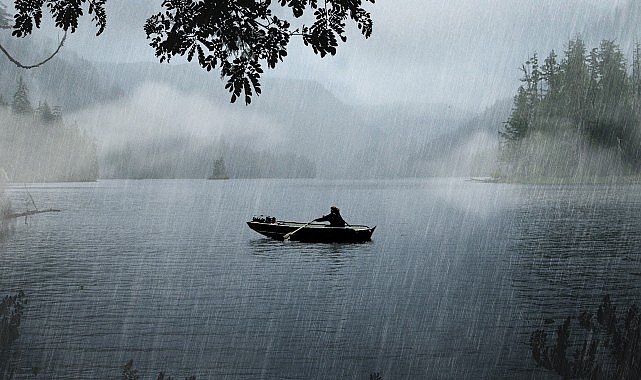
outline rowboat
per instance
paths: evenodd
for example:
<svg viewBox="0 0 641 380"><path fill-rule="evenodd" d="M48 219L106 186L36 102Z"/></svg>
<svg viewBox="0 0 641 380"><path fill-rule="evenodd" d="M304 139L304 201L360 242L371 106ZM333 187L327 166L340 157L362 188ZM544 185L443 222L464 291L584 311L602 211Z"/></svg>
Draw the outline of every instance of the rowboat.
<svg viewBox="0 0 641 380"><path fill-rule="evenodd" d="M376 226L370 227L363 225L352 225L344 227L335 227L324 224L283 221L278 221L272 218L266 220L254 218L254 220L247 222L248 226L253 230L265 236L278 240L285 240L286 235L291 234L286 237L290 240L305 242L322 242L357 243L370 241Z"/></svg>

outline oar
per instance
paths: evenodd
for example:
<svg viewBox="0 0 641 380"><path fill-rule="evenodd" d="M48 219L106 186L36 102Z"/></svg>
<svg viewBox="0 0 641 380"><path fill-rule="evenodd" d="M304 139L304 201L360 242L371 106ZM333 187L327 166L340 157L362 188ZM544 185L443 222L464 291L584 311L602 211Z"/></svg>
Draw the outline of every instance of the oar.
<svg viewBox="0 0 641 380"><path fill-rule="evenodd" d="M304 225L291 232L286 234L283 236L284 240L289 240L290 237L297 232L302 229L306 227L312 223L313 221L313 220Z"/></svg>

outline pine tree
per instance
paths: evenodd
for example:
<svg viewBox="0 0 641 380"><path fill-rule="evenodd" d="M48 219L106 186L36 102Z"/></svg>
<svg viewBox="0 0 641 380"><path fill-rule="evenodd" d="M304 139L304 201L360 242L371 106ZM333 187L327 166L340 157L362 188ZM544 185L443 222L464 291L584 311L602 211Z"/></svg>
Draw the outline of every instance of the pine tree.
<svg viewBox="0 0 641 380"><path fill-rule="evenodd" d="M9 13L7 11L6 7L4 3L0 2L0 29L10 29L11 27L11 17Z"/></svg>
<svg viewBox="0 0 641 380"><path fill-rule="evenodd" d="M634 52L631 72L629 74L625 57L619 46L612 41L603 40L598 47L588 51L580 38L568 42L568 48L562 61L559 65L553 51L539 69L536 54L523 65L524 77L515 97L511 114L500 134L503 141L502 159L522 161L521 155L528 145L521 142L537 131L562 144L567 137L575 135L584 142L604 148L613 149L620 161L619 169L626 173L633 171L641 172L641 131L639 127L641 119L641 47L638 43ZM574 130L568 134L560 128Z"/></svg>
<svg viewBox="0 0 641 380"><path fill-rule="evenodd" d="M627 81L627 71L625 58L619 46L612 41L605 40L601 42L598 52L600 81L601 101L605 107L619 105L624 102L627 95L626 90L628 88Z"/></svg>
<svg viewBox="0 0 641 380"><path fill-rule="evenodd" d="M587 56L585 44L579 37L569 42L565 57L561 64L561 70L563 74L561 90L560 96L563 101L562 106L566 111L574 122L580 124L583 119L587 98L588 88L590 80L587 62Z"/></svg>
<svg viewBox="0 0 641 380"><path fill-rule="evenodd" d="M543 91L542 108L546 111L548 116L557 116L562 113L560 106L560 95L562 87L562 73L558 58L554 50L552 50L544 62L541 71L543 86Z"/></svg>
<svg viewBox="0 0 641 380"><path fill-rule="evenodd" d="M546 83L547 96L553 96L557 94L560 90L560 77L559 79L560 69L559 64L557 61L557 55L553 49L545 60L544 64L541 69L542 80Z"/></svg>
<svg viewBox="0 0 641 380"><path fill-rule="evenodd" d="M602 76L601 72L600 63L599 53L597 48L593 48L587 57L588 76L589 78L586 97L587 106L594 109L600 90L600 80Z"/></svg>
<svg viewBox="0 0 641 380"><path fill-rule="evenodd" d="M28 95L28 89L21 76L18 80L17 90L16 91L13 98L12 107L13 112L17 114L33 114L33 109L30 102Z"/></svg>
<svg viewBox="0 0 641 380"><path fill-rule="evenodd" d="M636 104L641 97L641 43L637 42L633 53L632 72L631 83L630 81L631 88L631 92L633 96Z"/></svg>
<svg viewBox="0 0 641 380"><path fill-rule="evenodd" d="M515 97L511 115L506 123L504 130L500 132L500 136L509 142L513 142L521 140L526 137L529 131L532 120L532 112L530 100L530 97L527 90L523 86L519 86L518 93Z"/></svg>
<svg viewBox="0 0 641 380"><path fill-rule="evenodd" d="M40 120L45 124L51 124L55 122L56 120L56 116L46 101L44 102L39 104L38 109L37 107L36 112Z"/></svg>

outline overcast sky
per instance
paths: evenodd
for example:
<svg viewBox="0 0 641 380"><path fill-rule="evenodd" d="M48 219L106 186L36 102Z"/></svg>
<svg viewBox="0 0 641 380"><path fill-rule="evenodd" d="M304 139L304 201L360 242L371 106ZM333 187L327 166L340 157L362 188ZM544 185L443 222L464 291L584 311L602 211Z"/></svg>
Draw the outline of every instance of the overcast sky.
<svg viewBox="0 0 641 380"><path fill-rule="evenodd" d="M481 109L504 97L512 97L518 84L519 67L533 51L545 56L552 49L562 51L569 39L591 28L599 18L611 17L616 6L623 4L625 0L412 0L378 0L376 4L366 3L365 7L373 14L374 34L368 41L353 30L347 43L340 46L337 56L321 59L298 41L292 43L286 61L267 73L271 76L312 79L319 81L343 100L359 103L415 102L420 103L446 103ZM146 18L160 9L161 0L145 1L108 0L108 27L102 36L94 37L95 29L86 20L80 31L69 37L66 47L91 60L122 62L155 60L153 50L147 44L142 27ZM614 38L618 36L603 35L597 38ZM194 70L200 70L195 63Z"/></svg>

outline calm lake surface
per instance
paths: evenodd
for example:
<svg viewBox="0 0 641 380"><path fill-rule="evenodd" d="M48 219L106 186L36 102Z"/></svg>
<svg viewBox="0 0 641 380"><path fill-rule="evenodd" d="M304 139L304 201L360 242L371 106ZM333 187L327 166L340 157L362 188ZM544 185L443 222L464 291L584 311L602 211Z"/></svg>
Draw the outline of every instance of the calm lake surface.
<svg viewBox="0 0 641 380"><path fill-rule="evenodd" d="M131 358L142 379L155 379L159 371L181 379L193 374L198 379L365 379L377 371L386 379L474 379L555 378L536 367L527 344L532 331L554 320L551 329L569 315L595 310L605 293L624 308L641 296L641 185L536 186L478 183L457 179L376 181L260 180L207 181L203 180L103 181L92 183L29 185L8 188L15 210L23 210L29 192L40 209L54 207L63 211L19 220L13 234L0 240L1 288L2 296L23 289L28 300L18 346L21 357L19 378L30 378L32 366L39 369L38 379L118 379L123 365ZM378 225L371 242L363 244L307 244L269 240L248 229L245 222L262 213L283 220L308 221L327 213L330 205L338 205L348 223Z"/></svg>

